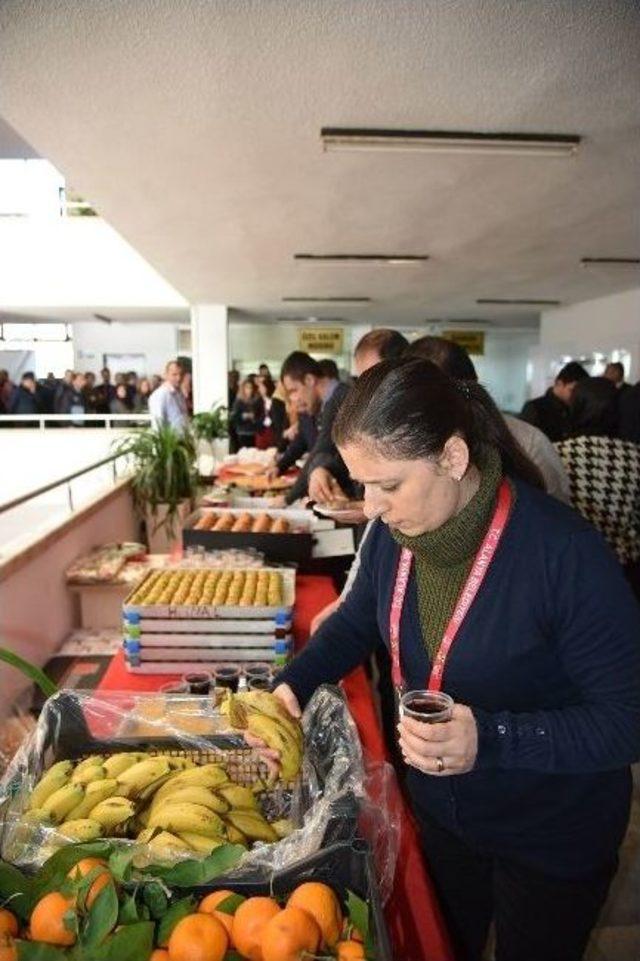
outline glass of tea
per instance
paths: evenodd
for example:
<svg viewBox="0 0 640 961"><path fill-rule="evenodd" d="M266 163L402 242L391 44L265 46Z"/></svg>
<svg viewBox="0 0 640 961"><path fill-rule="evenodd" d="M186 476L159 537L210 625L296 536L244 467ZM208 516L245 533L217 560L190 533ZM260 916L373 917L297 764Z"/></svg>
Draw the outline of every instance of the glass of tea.
<svg viewBox="0 0 640 961"><path fill-rule="evenodd" d="M214 674L216 687L225 687L230 689L235 693L238 689L238 684L240 676L240 668L238 664L218 665L214 670Z"/></svg>
<svg viewBox="0 0 640 961"><path fill-rule="evenodd" d="M414 690L406 693L400 698L400 717L410 717L421 722L431 724L440 723L451 718L454 702L450 696L440 691Z"/></svg>
<svg viewBox="0 0 640 961"><path fill-rule="evenodd" d="M189 693L193 695L204 695L209 694L213 678L212 674L207 671L187 673L183 676L183 680L188 686Z"/></svg>

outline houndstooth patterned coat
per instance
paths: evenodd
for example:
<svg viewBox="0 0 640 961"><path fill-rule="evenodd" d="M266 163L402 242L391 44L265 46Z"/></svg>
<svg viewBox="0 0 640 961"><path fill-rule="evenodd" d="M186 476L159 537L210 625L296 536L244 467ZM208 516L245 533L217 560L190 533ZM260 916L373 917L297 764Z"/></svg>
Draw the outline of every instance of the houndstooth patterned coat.
<svg viewBox="0 0 640 961"><path fill-rule="evenodd" d="M572 505L599 530L616 553L623 565L640 559L640 445L614 438L595 436L579 436L555 444L569 476Z"/></svg>

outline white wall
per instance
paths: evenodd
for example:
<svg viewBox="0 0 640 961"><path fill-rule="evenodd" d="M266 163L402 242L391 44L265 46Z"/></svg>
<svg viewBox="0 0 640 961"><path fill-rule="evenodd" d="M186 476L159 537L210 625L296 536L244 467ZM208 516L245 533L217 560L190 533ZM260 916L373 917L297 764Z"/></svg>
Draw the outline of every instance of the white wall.
<svg viewBox="0 0 640 961"><path fill-rule="evenodd" d="M78 322L73 325L74 357L74 366L82 372L91 371L98 373L103 365L103 354L144 354L146 358L145 369L136 371L142 375L162 374L167 361L176 358L177 352L178 325L170 323L139 323L115 321L111 324L96 322Z"/></svg>
<svg viewBox="0 0 640 961"><path fill-rule="evenodd" d="M229 361L245 374L257 369L258 364L264 362L270 365L272 376L276 376L282 363L289 353L298 349L298 325L273 322L258 324L233 322L229 323ZM344 355L332 355L339 367L350 370L352 347L360 336L361 328L352 328L345 324L344 329ZM322 323L317 326L337 326ZM352 342L353 331L357 332Z"/></svg>
<svg viewBox="0 0 640 961"><path fill-rule="evenodd" d="M563 357L569 356L578 358L595 353L611 358L614 353L625 352L629 355L626 376L632 383L640 379L640 287L619 293L543 312L541 316L540 349L532 358L537 387L546 379L547 384L551 376L553 364ZM620 359L625 360L624 354Z"/></svg>

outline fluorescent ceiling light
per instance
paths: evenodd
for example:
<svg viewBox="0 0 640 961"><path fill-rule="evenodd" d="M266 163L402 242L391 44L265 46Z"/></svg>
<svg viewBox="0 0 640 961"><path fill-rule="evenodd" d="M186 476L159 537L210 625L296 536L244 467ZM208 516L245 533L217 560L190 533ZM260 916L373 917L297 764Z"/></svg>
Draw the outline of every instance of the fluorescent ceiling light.
<svg viewBox="0 0 640 961"><path fill-rule="evenodd" d="M640 266L640 258L598 257L583 257L580 262L583 267L634 267Z"/></svg>
<svg viewBox="0 0 640 961"><path fill-rule="evenodd" d="M301 303L367 303L371 301L371 297L359 296L314 296L307 295L303 296L288 296L282 297L282 302Z"/></svg>
<svg viewBox="0 0 640 961"><path fill-rule="evenodd" d="M469 131L413 130L396 130L392 129L323 127L320 132L324 151L410 151L473 154L477 153L490 154L546 156L564 157L574 155L581 141L581 137L576 135L536 133L490 133Z"/></svg>
<svg viewBox="0 0 640 961"><path fill-rule="evenodd" d="M321 263L379 263L397 265L410 265L423 263L429 260L429 255L397 254L354 254L334 253L324 254L296 253L293 260Z"/></svg>
<svg viewBox="0 0 640 961"><path fill-rule="evenodd" d="M478 305L519 306L559 306L561 302L559 300L547 299L514 299L492 298L483 298L475 300Z"/></svg>

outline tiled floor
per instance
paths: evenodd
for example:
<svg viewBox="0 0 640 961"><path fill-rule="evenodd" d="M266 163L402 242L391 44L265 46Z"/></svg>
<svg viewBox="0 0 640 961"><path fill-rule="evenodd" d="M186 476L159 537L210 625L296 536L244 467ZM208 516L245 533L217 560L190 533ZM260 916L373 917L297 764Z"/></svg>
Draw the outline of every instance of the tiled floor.
<svg viewBox="0 0 640 961"><path fill-rule="evenodd" d="M639 961L640 957L640 767L636 766L634 773L634 797L629 828L621 853L619 871L614 881L598 927L593 936L584 961Z"/></svg>

